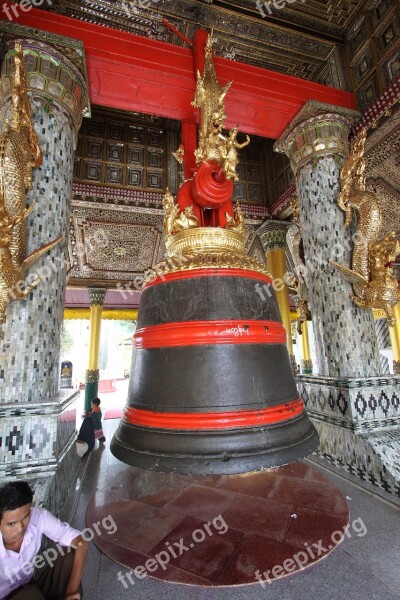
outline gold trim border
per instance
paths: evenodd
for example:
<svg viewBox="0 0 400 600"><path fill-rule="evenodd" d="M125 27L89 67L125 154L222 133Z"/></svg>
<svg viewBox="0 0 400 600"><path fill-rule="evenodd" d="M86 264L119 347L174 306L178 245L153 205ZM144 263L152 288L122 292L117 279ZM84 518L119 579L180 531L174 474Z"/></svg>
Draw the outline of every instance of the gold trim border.
<svg viewBox="0 0 400 600"><path fill-rule="evenodd" d="M102 309L101 320L137 320L138 316L138 309ZM65 308L64 311L64 320L70 320L75 319L90 320L90 308Z"/></svg>

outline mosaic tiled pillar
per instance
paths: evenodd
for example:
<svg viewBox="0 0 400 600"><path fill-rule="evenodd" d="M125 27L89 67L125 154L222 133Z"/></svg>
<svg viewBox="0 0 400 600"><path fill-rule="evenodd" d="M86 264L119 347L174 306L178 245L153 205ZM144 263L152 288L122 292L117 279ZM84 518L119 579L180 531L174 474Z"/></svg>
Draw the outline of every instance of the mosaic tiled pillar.
<svg viewBox="0 0 400 600"><path fill-rule="evenodd" d="M299 391L319 432L321 441L319 451L324 457L370 481L393 492L400 492L400 429L400 406L399 379L379 375L379 359L372 311L358 308L350 299L351 287L331 264L332 259L351 267L352 232L345 230L343 214L337 203L340 186L340 169L349 152L348 136L350 128L357 114L345 109L308 101L275 144L275 150L284 153L289 157L295 177L301 215L305 260L308 271L309 289L309 304L312 315L319 370L318 376L311 377L303 375L298 378Z"/></svg>
<svg viewBox="0 0 400 600"><path fill-rule="evenodd" d="M294 372L298 372L293 350L291 329L290 308L288 288L285 277L287 271L286 264L286 256L285 252L286 246L286 236L287 230L290 224L286 222L280 221L268 220L260 227L257 232L266 256L267 267L273 278L274 284L274 288L283 324L286 330L287 336L287 345ZM258 292L261 296L263 293L262 288Z"/></svg>
<svg viewBox="0 0 400 600"><path fill-rule="evenodd" d="M78 464L74 447L75 433L76 392L59 391L61 328L63 316L73 161L76 138L87 103L83 48L80 42L13 24L0 24L6 52L1 77L2 122L12 114L10 94L14 65L14 48L16 39L22 43L33 122L43 155L42 165L33 170L33 188L26 196L27 204L36 206L27 219L27 254L61 235L63 240L31 267L28 274L37 273L43 280L24 301L13 301L8 305L6 321L0 328L0 409L2 418L0 436L0 476L10 478L33 476L46 478L37 487L36 501L58 511Z"/></svg>
<svg viewBox="0 0 400 600"><path fill-rule="evenodd" d="M390 374L392 371L391 367L392 367L393 354L391 346L392 346L389 329L387 322L386 315L382 312L383 314L379 313L379 317L374 310L376 336L378 349L380 356L380 370L381 374ZM390 366L388 365L390 360Z"/></svg>
<svg viewBox="0 0 400 600"><path fill-rule="evenodd" d="M101 317L106 293L106 289L93 288L89 288L90 316L90 336L89 353L88 368L86 372L85 393L85 404L84 409L86 414L89 414L91 409L91 401L98 396L99 372L99 358L100 346L101 324Z"/></svg>
<svg viewBox="0 0 400 600"><path fill-rule="evenodd" d="M319 111L314 111L312 103L307 105L277 143L275 148L287 154L296 177L296 184L301 214L304 250L311 288L309 302L313 320L320 374L332 377L367 377L379 374L378 359L372 311L359 309L350 299L351 287L329 261L338 259L343 264L351 264L352 232L344 229L343 211L337 206L337 199L340 189L339 177L341 167L348 153L348 139L352 115L335 113L321 106Z"/></svg>

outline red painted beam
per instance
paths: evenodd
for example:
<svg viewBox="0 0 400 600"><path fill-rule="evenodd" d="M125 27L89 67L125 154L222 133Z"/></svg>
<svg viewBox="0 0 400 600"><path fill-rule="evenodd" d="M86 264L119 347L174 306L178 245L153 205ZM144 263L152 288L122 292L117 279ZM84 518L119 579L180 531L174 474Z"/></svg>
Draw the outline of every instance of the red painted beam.
<svg viewBox="0 0 400 600"><path fill-rule="evenodd" d="M91 103L104 106L167 117L189 122L196 121L196 115L191 105L195 89L195 81L191 50L63 16L30 7L28 12L19 11L19 17L14 22L80 40L84 42L87 61ZM231 80L234 82L226 98L227 128L240 123L240 131L276 139L308 99L348 108L356 108L355 99L353 94L270 71L216 57L215 61L217 74L222 85ZM7 21L7 17L0 8L0 19Z"/></svg>

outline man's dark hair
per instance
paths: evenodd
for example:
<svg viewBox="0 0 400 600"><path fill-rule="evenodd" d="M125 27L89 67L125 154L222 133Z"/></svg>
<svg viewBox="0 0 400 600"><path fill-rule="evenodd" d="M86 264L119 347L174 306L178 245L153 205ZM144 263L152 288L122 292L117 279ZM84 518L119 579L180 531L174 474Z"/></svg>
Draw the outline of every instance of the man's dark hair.
<svg viewBox="0 0 400 600"><path fill-rule="evenodd" d="M97 398L92 399L91 401L94 405L99 406L101 402L100 400L101 399L97 397Z"/></svg>
<svg viewBox="0 0 400 600"><path fill-rule="evenodd" d="M5 511L13 510L32 503L33 497L33 491L27 482L23 481L13 481L15 482L10 482L4 485L0 488L0 520L2 519Z"/></svg>

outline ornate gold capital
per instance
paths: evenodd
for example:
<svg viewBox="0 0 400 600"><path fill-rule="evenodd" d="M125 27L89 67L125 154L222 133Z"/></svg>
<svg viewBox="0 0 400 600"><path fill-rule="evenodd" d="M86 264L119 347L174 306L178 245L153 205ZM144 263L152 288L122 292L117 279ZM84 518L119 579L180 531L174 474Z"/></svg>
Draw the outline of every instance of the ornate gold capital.
<svg viewBox="0 0 400 600"><path fill-rule="evenodd" d="M106 293L107 289L97 288L88 288L89 296L89 300L90 306L98 306L103 307Z"/></svg>
<svg viewBox="0 0 400 600"><path fill-rule="evenodd" d="M295 174L304 166L310 163L314 164L320 157L331 155L338 159L347 157L349 150L348 138L350 129L359 115L356 111L312 101L307 102L274 145L274 150L287 155L290 160L292 169Z"/></svg>
<svg viewBox="0 0 400 600"><path fill-rule="evenodd" d="M304 374L312 374L313 370L313 364L311 359L307 360L302 359L301 362L301 372Z"/></svg>
<svg viewBox="0 0 400 600"><path fill-rule="evenodd" d="M257 230L257 234L263 246L264 252L274 249L286 249L286 237L288 229L292 223L289 222L272 220L268 220Z"/></svg>
<svg viewBox="0 0 400 600"><path fill-rule="evenodd" d="M0 22L0 31L4 37L5 57L2 66L0 86L0 95L4 106L10 100L15 58L15 42L17 38L23 49L27 84L32 104L41 104L43 110L48 113L55 112L58 117L60 112L64 112L70 122L72 131L75 139L82 122L82 117L90 115L90 107L86 69L83 46L81 42L53 34L48 34L26 27ZM46 38L43 44L42 37Z"/></svg>
<svg viewBox="0 0 400 600"><path fill-rule="evenodd" d="M90 369L86 370L86 383L95 383L99 382L99 371L98 369L88 370Z"/></svg>

